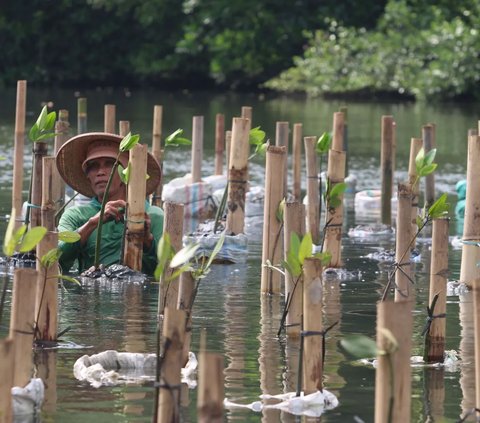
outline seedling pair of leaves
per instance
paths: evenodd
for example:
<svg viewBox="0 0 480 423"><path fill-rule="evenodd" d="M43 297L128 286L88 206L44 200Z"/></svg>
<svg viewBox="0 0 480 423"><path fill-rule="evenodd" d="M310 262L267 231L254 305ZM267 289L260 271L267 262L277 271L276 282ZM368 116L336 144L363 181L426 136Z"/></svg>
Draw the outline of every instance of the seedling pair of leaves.
<svg viewBox="0 0 480 423"><path fill-rule="evenodd" d="M331 134L327 132L324 132L319 138L316 144L316 145L315 149L317 154L321 156L327 153L330 147L332 140Z"/></svg>
<svg viewBox="0 0 480 423"><path fill-rule="evenodd" d="M248 158L250 159L257 155L264 157L268 148L269 144L268 140L265 142L266 135L266 131L261 130L260 126L251 129L249 133L249 144L255 146L254 153Z"/></svg>
<svg viewBox="0 0 480 423"><path fill-rule="evenodd" d="M329 208L336 208L340 206L342 202L341 196L343 195L347 188L347 184L344 182L337 183L333 186L329 179L327 179L327 187L326 191L324 195L324 200Z"/></svg>
<svg viewBox="0 0 480 423"><path fill-rule="evenodd" d="M44 106L37 120L31 128L29 132L29 137L33 142L37 142L41 141L45 139L51 138L57 135L54 131L56 119L56 112L53 111L49 113L47 111L47 106Z"/></svg>
<svg viewBox="0 0 480 423"><path fill-rule="evenodd" d="M418 153L415 160L417 177L423 177L428 175L434 172L437 167L437 164L432 162L435 158L436 153L437 149L431 149L426 155L423 146Z"/></svg>
<svg viewBox="0 0 480 423"><path fill-rule="evenodd" d="M165 138L165 147L178 147L184 145L191 145L192 141L182 136L184 131L182 131L184 130L179 128L171 134Z"/></svg>
<svg viewBox="0 0 480 423"><path fill-rule="evenodd" d="M379 330L384 338L384 350L379 350L374 340L364 335L354 334L343 338L340 342L341 347L349 354L356 359L369 359L377 357L379 355L387 355L392 354L398 350L399 345L396 339L390 330L383 328Z"/></svg>
<svg viewBox="0 0 480 423"><path fill-rule="evenodd" d="M428 209L424 207L421 214L417 216L416 220L417 226L420 230L427 223L432 220L438 218L444 217L448 215L450 205L446 202L447 200L447 193L443 193Z"/></svg>

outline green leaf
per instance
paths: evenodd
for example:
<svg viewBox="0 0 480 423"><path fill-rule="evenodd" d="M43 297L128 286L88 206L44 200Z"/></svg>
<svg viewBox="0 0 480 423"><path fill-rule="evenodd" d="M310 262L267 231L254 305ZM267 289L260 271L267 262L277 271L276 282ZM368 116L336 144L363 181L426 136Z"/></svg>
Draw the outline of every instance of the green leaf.
<svg viewBox="0 0 480 423"><path fill-rule="evenodd" d="M434 219L437 218L442 217L448 214L449 208L449 204L446 202L447 198L447 193L443 193L430 207L428 211L428 215L430 219Z"/></svg>
<svg viewBox="0 0 480 423"><path fill-rule="evenodd" d="M173 251L171 245L170 237L168 233L164 232L159 242L157 249L157 265L154 274L155 280L159 281L161 276L164 272L167 261L171 258Z"/></svg>
<svg viewBox="0 0 480 423"><path fill-rule="evenodd" d="M431 164L432 164L436 154L437 149L433 148L435 149L431 149L425 156L423 160L423 166L427 166Z"/></svg>
<svg viewBox="0 0 480 423"><path fill-rule="evenodd" d="M37 123L36 123L34 124L33 124L29 132L29 137L31 141L36 142L38 138L40 133Z"/></svg>
<svg viewBox="0 0 480 423"><path fill-rule="evenodd" d="M423 224L423 220L421 216L419 215L417 215L416 218L416 222L418 229L422 228Z"/></svg>
<svg viewBox="0 0 480 423"><path fill-rule="evenodd" d="M266 135L265 131L261 130L259 125L259 127L253 128L250 130L249 135L249 144L254 145L260 145L264 142Z"/></svg>
<svg viewBox="0 0 480 423"><path fill-rule="evenodd" d="M189 139L179 136L183 134L183 129L178 129L175 131L166 138L165 142L165 146L176 147L180 145L191 145L191 140L189 140Z"/></svg>
<svg viewBox="0 0 480 423"><path fill-rule="evenodd" d="M347 188L347 184L345 182L341 182L334 185L333 186L331 189L330 193L330 197L337 197L344 193L345 192Z"/></svg>
<svg viewBox="0 0 480 423"><path fill-rule="evenodd" d="M426 176L434 172L437 167L437 164L435 163L431 163L433 164L430 164L421 168L418 174L420 177Z"/></svg>
<svg viewBox="0 0 480 423"><path fill-rule="evenodd" d="M170 282L170 281L175 279L181 275L183 273L189 271L193 272L194 270L190 264L188 263L187 263L175 269L166 280L166 282ZM198 275L193 275L195 280L196 279L198 278Z"/></svg>
<svg viewBox="0 0 480 423"><path fill-rule="evenodd" d="M357 359L361 359L372 358L376 357L378 352L375 341L363 335L350 335L340 340L340 344L343 349L349 354Z"/></svg>
<svg viewBox="0 0 480 423"><path fill-rule="evenodd" d="M47 110L47 106L44 106L41 111L37 119L36 124L39 129L42 130L45 128L45 125L47 121L47 114L48 116Z"/></svg>
<svg viewBox="0 0 480 423"><path fill-rule="evenodd" d="M131 150L139 141L140 140L140 136L138 134L134 135L132 135L130 131L122 140L119 147L119 151L124 152Z"/></svg>
<svg viewBox="0 0 480 423"><path fill-rule="evenodd" d="M285 205L285 198L283 198L280 202L276 210L275 215L278 222L283 222Z"/></svg>
<svg viewBox="0 0 480 423"><path fill-rule="evenodd" d="M290 250L287 254L287 260L283 262L287 264L286 265L285 267L288 271L293 277L297 277L302 273L302 269L301 264L297 255L296 255L291 251Z"/></svg>
<svg viewBox="0 0 480 423"><path fill-rule="evenodd" d="M313 244L312 237L310 232L307 232L302 239L299 250L298 257L299 262L303 265L304 263L305 258L311 257L312 255Z"/></svg>
<svg viewBox="0 0 480 423"><path fill-rule="evenodd" d="M321 261L322 266L327 266L331 261L332 256L330 252L326 251L327 252L319 252L314 254L314 257L320 259Z"/></svg>
<svg viewBox="0 0 480 423"><path fill-rule="evenodd" d="M174 268L182 265L190 261L195 255L197 251L200 246L200 244L193 243L186 246L176 253L172 259L170 263L170 268Z"/></svg>
<svg viewBox="0 0 480 423"><path fill-rule="evenodd" d="M21 252L28 252L32 250L43 238L47 232L47 228L40 226L31 229L27 232L23 238L18 251Z"/></svg>
<svg viewBox="0 0 480 423"><path fill-rule="evenodd" d="M57 278L64 280L78 285L81 286L81 282L76 279L67 275L59 274L52 277Z"/></svg>
<svg viewBox="0 0 480 423"><path fill-rule="evenodd" d="M422 147L417 154L416 159L415 157L416 170L417 174L420 174L420 171L421 169L424 165L425 151L423 147Z"/></svg>
<svg viewBox="0 0 480 423"><path fill-rule="evenodd" d="M211 264L220 251L224 243L226 235L225 231L223 231L220 236L206 264L204 267L205 271L206 270L210 268Z"/></svg>
<svg viewBox="0 0 480 423"><path fill-rule="evenodd" d="M53 111L49 113L48 112L47 117L44 127L42 128L41 129L45 131L51 131L54 129L56 120L56 113L57 112Z"/></svg>
<svg viewBox="0 0 480 423"><path fill-rule="evenodd" d="M331 144L332 138L330 133L326 132L324 132L320 137L317 142L316 145L316 150L317 154L323 155L324 154L329 150Z"/></svg>
<svg viewBox="0 0 480 423"><path fill-rule="evenodd" d="M291 252L297 257L299 256L300 244L300 239L296 232L293 232L292 230L290 237L290 242L289 251L293 251Z"/></svg>
<svg viewBox="0 0 480 423"><path fill-rule="evenodd" d="M131 170L131 163L130 161L125 169L121 164L118 164L118 168L117 169L120 179L125 185L128 184L130 176Z"/></svg>
<svg viewBox="0 0 480 423"><path fill-rule="evenodd" d="M62 231L58 233L58 240L67 243L74 243L80 240L81 237L79 233L75 231Z"/></svg>
<svg viewBox="0 0 480 423"><path fill-rule="evenodd" d="M268 142L257 145L253 155L258 155L262 157L264 157L266 154L269 144L269 142Z"/></svg>
<svg viewBox="0 0 480 423"><path fill-rule="evenodd" d="M46 132L39 135L38 135L35 141L36 142L41 141L45 139L52 138L57 134L53 132Z"/></svg>
<svg viewBox="0 0 480 423"><path fill-rule="evenodd" d="M176 137L182 134L183 134L183 129L179 129L181 128L178 129L168 136L167 135L166 140L165 138L166 143L173 141Z"/></svg>
<svg viewBox="0 0 480 423"><path fill-rule="evenodd" d="M4 239L3 246L3 251L6 257L10 257L14 254L15 248L16 243L13 234L15 226L15 220L16 212L15 208L12 208L10 218L7 227Z"/></svg>
<svg viewBox="0 0 480 423"><path fill-rule="evenodd" d="M50 250L44 255L40 258L40 262L43 267L47 269L49 268L56 263L62 254L62 252L58 247Z"/></svg>

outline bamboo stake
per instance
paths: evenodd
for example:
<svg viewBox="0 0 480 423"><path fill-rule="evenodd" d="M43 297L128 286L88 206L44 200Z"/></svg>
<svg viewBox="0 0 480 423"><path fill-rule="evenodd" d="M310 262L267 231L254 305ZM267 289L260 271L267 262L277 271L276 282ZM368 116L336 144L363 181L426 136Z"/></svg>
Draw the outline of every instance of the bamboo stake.
<svg viewBox="0 0 480 423"><path fill-rule="evenodd" d="M62 110L59 110L58 119L55 126L55 132L56 134L54 143L55 147L54 149L55 155L63 144L68 140L70 127L69 122L69 114L68 110ZM57 187L53 191L54 193L58 192L58 196L54 196L53 198L56 204L56 210L58 210L62 207L65 202L65 183L60 176L55 165L54 171L57 176L54 178Z"/></svg>
<svg viewBox="0 0 480 423"><path fill-rule="evenodd" d="M78 98L77 103L77 133L79 134L86 133L87 131L87 99L85 98Z"/></svg>
<svg viewBox="0 0 480 423"><path fill-rule="evenodd" d="M230 167L230 157L231 147L232 131L226 131L225 136L226 157L226 168L229 169Z"/></svg>
<svg viewBox="0 0 480 423"><path fill-rule="evenodd" d="M435 139L435 128L433 124L429 124L422 127L422 133L423 145L426 153L435 148L436 144ZM425 179L425 200L428 207L432 205L435 201L435 184L434 173L428 174Z"/></svg>
<svg viewBox="0 0 480 423"><path fill-rule="evenodd" d="M50 341L56 341L58 329L57 304L58 280L55 276L59 274L58 265L56 262L47 269L42 266L39 260L49 251L57 247L58 241L58 236L56 232L48 232L37 246L37 270L38 272L37 279L35 309L35 314L37 330L35 336L35 340Z"/></svg>
<svg viewBox="0 0 480 423"><path fill-rule="evenodd" d="M161 143L162 129L163 111L163 107L160 105L155 105L154 108L153 122L152 139L152 154L163 169L163 151ZM152 199L152 204L158 206L162 206L162 201L163 181L161 180L154 193Z"/></svg>
<svg viewBox="0 0 480 423"><path fill-rule="evenodd" d="M341 245L343 218L343 194L339 196L340 204L336 207L332 207L327 199L325 221L326 221L324 250L330 253L331 257L329 267L333 267L337 268L342 266ZM345 175L346 155L345 151L339 151L330 149L329 154L327 174L329 182L329 187L333 188L337 184L344 182Z"/></svg>
<svg viewBox="0 0 480 423"><path fill-rule="evenodd" d="M12 195L12 208L14 211L15 227L18 228L23 221L23 216L21 216L21 212L23 204L22 191L23 191L24 159L25 118L26 112L26 93L27 83L24 79L17 81L16 108L14 142L14 152Z"/></svg>
<svg viewBox="0 0 480 423"><path fill-rule="evenodd" d="M192 325L192 310L194 298L194 294L196 283L195 279L193 277L192 272L186 271L181 274L179 286L177 308L186 312L186 325L185 336L181 361L183 368L188 361L188 356L190 349Z"/></svg>
<svg viewBox="0 0 480 423"><path fill-rule="evenodd" d="M0 423L12 423L12 400L11 389L14 385L13 381L14 375L15 352L14 351L14 342L12 338L0 339L0 379L3 383L0 383Z"/></svg>
<svg viewBox="0 0 480 423"><path fill-rule="evenodd" d="M395 293L395 301L400 302L405 301L412 302L415 294L415 292L410 279L412 275L410 262L411 250L412 228L411 221L412 211L411 213L412 193L408 184L398 184L398 204L396 234L396 253L395 258L396 262L399 267L395 274L395 282L396 286Z"/></svg>
<svg viewBox="0 0 480 423"><path fill-rule="evenodd" d="M245 211L246 191L248 180L248 165L249 143L250 120L241 118L233 118L232 129L232 135L229 168L228 195L227 210L226 233L230 235L236 235L244 232Z"/></svg>
<svg viewBox="0 0 480 423"><path fill-rule="evenodd" d="M223 158L225 146L225 118L224 114L216 113L215 138L215 175L223 175Z"/></svg>
<svg viewBox="0 0 480 423"><path fill-rule="evenodd" d="M446 291L448 267L449 229L449 222L447 218L433 219L432 244L430 275L429 307L432 307L434 297L438 295L433 312L433 316L440 316L446 314ZM444 359L446 327L446 317L434 317L432 321L427 335L426 356L428 363L443 363Z"/></svg>
<svg viewBox="0 0 480 423"><path fill-rule="evenodd" d="M303 312L304 332L321 332L323 329L322 314L322 304L323 292L321 259L310 257L305 259L303 267L304 288L303 299ZM314 392L323 390L323 375L322 336L318 333L314 335L304 337L304 375L303 390L304 394L309 394Z"/></svg>
<svg viewBox="0 0 480 423"><path fill-rule="evenodd" d="M276 126L275 145L278 146L284 146L286 150L286 155L287 159L285 161L284 168L285 166L284 173L284 192L286 197L288 190L288 165L289 143L289 122L276 122Z"/></svg>
<svg viewBox="0 0 480 423"><path fill-rule="evenodd" d="M34 328L35 290L31 288L37 276L37 271L25 268L23 269L16 269L14 273L14 279L12 299L12 304L9 336L14 342L14 354L15 358L14 365L14 376L13 380L14 386L24 387L29 383L32 376L33 365L32 358L32 353L34 334L33 332Z"/></svg>
<svg viewBox="0 0 480 423"><path fill-rule="evenodd" d="M48 147L46 142L41 141L33 143L33 152L34 158L33 160L31 196L30 215L30 227L33 228L41 225L41 212L42 190L43 163L43 159L47 154Z"/></svg>
<svg viewBox="0 0 480 423"><path fill-rule="evenodd" d="M466 197L463 233L463 241L480 242L480 216L478 212L480 209L480 168L478 164L480 161L480 136L470 136L468 142L467 172ZM471 287L473 280L480 277L480 268L476 265L480 260L480 249L477 245L462 244L462 255L460 277L460 281Z"/></svg>
<svg viewBox="0 0 480 423"><path fill-rule="evenodd" d="M52 413L56 411L57 405L57 351L55 350L44 349L35 351L35 355L36 377L42 379L45 388L44 399L42 405L42 413Z"/></svg>
<svg viewBox="0 0 480 423"><path fill-rule="evenodd" d="M123 260L124 264L134 270L141 271L142 267L143 247L145 232L145 209L146 187L147 161L147 145L136 144L130 151L129 162L131 164L130 179L127 186L127 227Z"/></svg>
<svg viewBox="0 0 480 423"><path fill-rule="evenodd" d="M381 220L384 225L392 225L391 214L392 184L393 182L393 116L382 116L381 131Z"/></svg>
<svg viewBox="0 0 480 423"><path fill-rule="evenodd" d="M475 366L475 386L476 398L475 403L477 407L480 403L480 278L475 278L472 284L473 286L473 318L474 324ZM478 417L480 413L477 413L477 417Z"/></svg>
<svg viewBox="0 0 480 423"><path fill-rule="evenodd" d="M105 104L104 107L104 132L107 133L115 134L116 122L116 106L113 104Z"/></svg>
<svg viewBox="0 0 480 423"><path fill-rule="evenodd" d="M303 310L303 275L300 275L295 281L288 271L285 275L285 298L288 299L288 310L285 323L287 336L299 337L301 329L301 318ZM301 237L305 234L305 210L304 205L299 202L287 202L285 206L284 215L284 257L287 261L287 254L290 248L291 235L292 231Z"/></svg>
<svg viewBox="0 0 480 423"><path fill-rule="evenodd" d="M416 222L416 218L418 214L419 188L419 181L417 181L417 176L416 165L415 160L418 153L422 147L423 141L419 138L411 138L409 161L408 176L408 182L411 188L412 192L412 215L411 219L412 223L412 234L416 232L417 226ZM415 240L414 242L411 247L415 247Z"/></svg>
<svg viewBox="0 0 480 423"><path fill-rule="evenodd" d="M251 126L252 124L252 107L248 106L242 106L241 111L241 117L245 119L249 119L250 121Z"/></svg>
<svg viewBox="0 0 480 423"><path fill-rule="evenodd" d="M159 391L159 396L157 412L157 423L171 423L180 421L179 408L179 387L181 380L181 357L185 333L185 324L186 318L185 311L176 309L165 308L165 318L163 326L163 357L160 376L161 384Z"/></svg>
<svg viewBox="0 0 480 423"><path fill-rule="evenodd" d="M203 149L204 120L203 116L194 116L193 119L192 142L192 161L191 165L192 183L201 182L201 172Z"/></svg>
<svg viewBox="0 0 480 423"><path fill-rule="evenodd" d="M121 120L119 122L119 135L123 137L125 137L131 131L130 127L130 123L129 121Z"/></svg>
<svg viewBox="0 0 480 423"><path fill-rule="evenodd" d="M345 117L343 112L335 112L333 118L333 133L332 140L331 149L337 151L344 151L344 133Z"/></svg>
<svg viewBox="0 0 480 423"><path fill-rule="evenodd" d="M264 217L263 232L262 264L261 281L261 292L264 293L276 294L280 293L281 285L281 276L279 272L275 272L265 266L267 260L274 264L278 264L283 256L282 252L281 233L282 227L281 223L277 218L277 211L284 197L283 184L279 184L278 181L283 181L284 162L286 159L286 151L285 147L270 146L267 149L266 160L265 183Z"/></svg>
<svg viewBox="0 0 480 423"><path fill-rule="evenodd" d="M306 231L310 233L314 244L319 245L321 240L320 233L320 213L321 209L319 195L319 187L317 158L315 150L316 141L316 137L312 136L304 138L305 153L306 161L306 169L307 187L306 191L308 200L306 208Z"/></svg>
<svg viewBox="0 0 480 423"><path fill-rule="evenodd" d="M54 178L59 177L55 162L55 157L49 156L43 157L42 182L41 218L41 224L50 231L54 231L56 229L55 220L56 204L55 199L60 197L60 184L58 179Z"/></svg>
<svg viewBox="0 0 480 423"><path fill-rule="evenodd" d="M223 419L224 383L224 359L221 354L208 352L201 352L199 356L199 376L198 374L199 384L197 402L198 421L201 423L221 423L225 420Z"/></svg>
<svg viewBox="0 0 480 423"><path fill-rule="evenodd" d="M302 137L303 127L302 123L295 123L293 129L293 137L292 141L293 145L292 148L293 152L293 181L292 192L294 201L301 201L301 165L302 143Z"/></svg>
<svg viewBox="0 0 480 423"><path fill-rule="evenodd" d="M411 305L407 302L400 302L382 301L377 304L377 349L387 353L377 355L378 362L376 372L375 395L375 423L402 423L410 421L411 397L411 369L410 364L412 329L413 322L411 310ZM393 335L398 347L394 348L389 334Z"/></svg>
<svg viewBox="0 0 480 423"><path fill-rule="evenodd" d="M345 169L345 176L347 176L349 172L348 169L349 169L348 162L348 107L346 106L342 106L339 111L344 114L343 115L343 145L341 151L345 151L347 154L347 159Z"/></svg>
<svg viewBox="0 0 480 423"><path fill-rule="evenodd" d="M184 205L167 201L164 204L164 233L169 235L171 246L176 254L182 247L183 226L184 216ZM165 281L169 279L173 272L173 269L168 268L168 262L167 264L165 274L161 276L160 282L158 315L163 315L165 307L173 308L177 307L179 287L179 279L178 277L168 282Z"/></svg>

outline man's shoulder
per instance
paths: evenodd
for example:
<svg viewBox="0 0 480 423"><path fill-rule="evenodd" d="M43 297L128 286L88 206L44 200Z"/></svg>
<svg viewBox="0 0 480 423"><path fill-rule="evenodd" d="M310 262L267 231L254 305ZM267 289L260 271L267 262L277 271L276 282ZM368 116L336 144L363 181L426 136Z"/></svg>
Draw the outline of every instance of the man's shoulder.
<svg viewBox="0 0 480 423"><path fill-rule="evenodd" d="M78 205L73 206L66 208L61 217L66 216L83 216L91 214L96 214L98 211L96 207L93 204L89 203L88 204Z"/></svg>
<svg viewBox="0 0 480 423"><path fill-rule="evenodd" d="M147 210L146 210L147 212L150 216L155 215L160 216L164 216L164 212L163 209L157 206L151 205L149 205Z"/></svg>

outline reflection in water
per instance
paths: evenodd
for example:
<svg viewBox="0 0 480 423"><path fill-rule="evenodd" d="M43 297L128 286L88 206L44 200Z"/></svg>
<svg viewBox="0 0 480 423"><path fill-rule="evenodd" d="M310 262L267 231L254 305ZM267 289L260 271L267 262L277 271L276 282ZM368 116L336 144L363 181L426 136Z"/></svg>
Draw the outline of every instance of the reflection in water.
<svg viewBox="0 0 480 423"><path fill-rule="evenodd" d="M42 409L44 412L51 413L55 411L57 406L57 350L45 350L39 349L34 352L34 363L36 367L37 377L42 379L45 387L45 395Z"/></svg>
<svg viewBox="0 0 480 423"><path fill-rule="evenodd" d="M445 376L445 372L443 368L425 368L423 373L424 385L424 406L425 410L424 415L425 419L425 423L431 423L440 421L444 414L445 386L444 378Z"/></svg>
<svg viewBox="0 0 480 423"><path fill-rule="evenodd" d="M475 407L475 369L474 346L474 333L473 310L473 297L471 291L460 296L460 304L459 302L461 332L460 345L461 365L460 384L463 396L461 405L462 415L464 415L473 408Z"/></svg>

